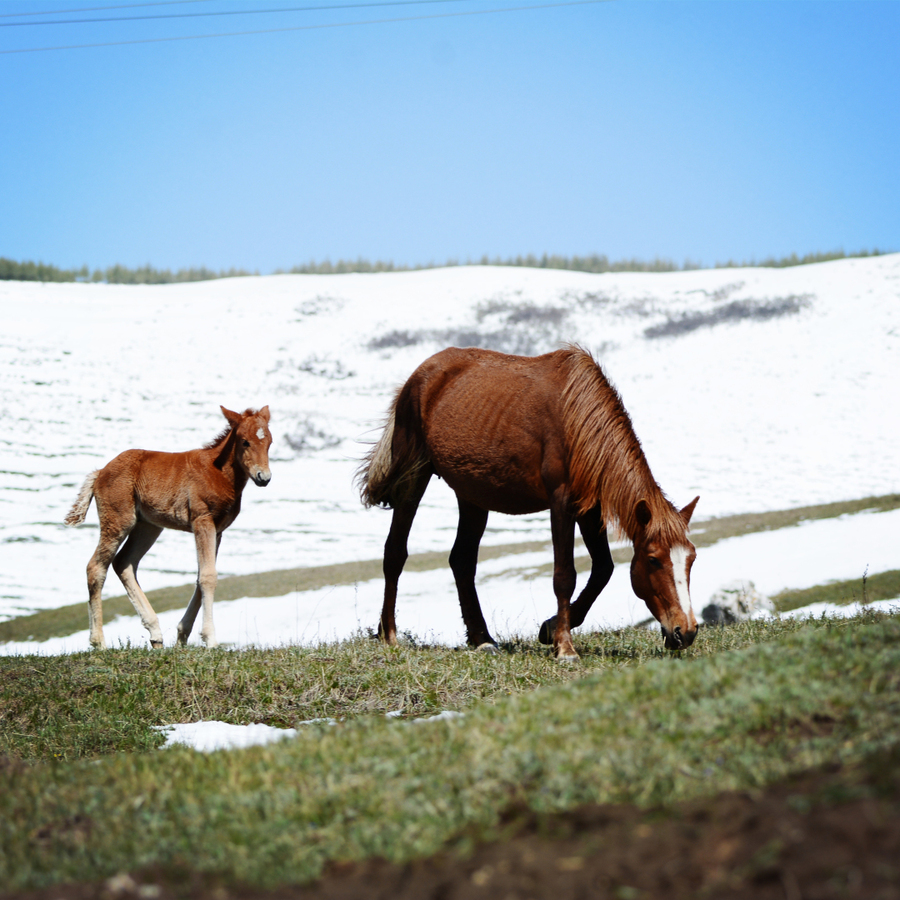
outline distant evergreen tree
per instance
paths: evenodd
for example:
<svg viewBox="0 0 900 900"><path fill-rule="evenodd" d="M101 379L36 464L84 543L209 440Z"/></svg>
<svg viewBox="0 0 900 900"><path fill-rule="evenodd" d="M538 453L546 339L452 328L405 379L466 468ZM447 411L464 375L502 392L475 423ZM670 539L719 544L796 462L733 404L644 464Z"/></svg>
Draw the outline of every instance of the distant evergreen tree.
<svg viewBox="0 0 900 900"><path fill-rule="evenodd" d="M79 269L63 269L40 262L19 262L0 256L0 280L55 282L90 281L132 285L194 282L259 274L233 268L216 272L205 267L181 269L176 272L166 269L157 269L149 264L132 269L118 264L91 272L85 264ZM668 272L701 269L700 264L687 260L680 266L672 261L658 258L649 261L634 259L610 261L604 253L570 257L545 254L539 257L532 254L504 259L497 257L492 260L485 254L477 261L467 261L465 265L485 265L540 268L579 271L591 273L622 272ZM412 271L439 267L434 263L410 266L378 261L373 263L360 257L355 260L326 261L319 263L313 261L290 269L289 274L334 274ZM780 258L769 257L761 261L718 263L710 268L755 267L780 268L841 259L879 256L884 252L876 249L847 254L843 250L812 253L799 257L796 253ZM461 263L452 258L442 266L456 266ZM276 274L284 274L283 270L276 270Z"/></svg>

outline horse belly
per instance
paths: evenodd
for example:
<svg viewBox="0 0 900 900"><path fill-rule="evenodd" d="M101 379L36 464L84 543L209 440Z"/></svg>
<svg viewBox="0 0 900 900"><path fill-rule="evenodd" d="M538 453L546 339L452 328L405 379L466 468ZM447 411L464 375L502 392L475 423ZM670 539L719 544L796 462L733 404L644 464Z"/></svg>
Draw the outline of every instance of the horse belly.
<svg viewBox="0 0 900 900"><path fill-rule="evenodd" d="M435 466L438 475L443 478L460 498L480 508L511 515L523 515L548 509L549 501L545 491L532 489L524 480L509 479L509 472L489 474L478 477L473 477L457 468L444 470L440 466Z"/></svg>
<svg viewBox="0 0 900 900"><path fill-rule="evenodd" d="M188 532L192 530L189 510L186 505L182 506L176 503L171 503L156 505L138 501L136 505L138 518L158 527Z"/></svg>

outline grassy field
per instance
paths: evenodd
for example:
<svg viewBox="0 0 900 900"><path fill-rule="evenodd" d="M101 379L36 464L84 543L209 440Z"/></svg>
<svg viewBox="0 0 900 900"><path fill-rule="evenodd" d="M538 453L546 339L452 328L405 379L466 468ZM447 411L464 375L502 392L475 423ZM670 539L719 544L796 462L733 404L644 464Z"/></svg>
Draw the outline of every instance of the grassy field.
<svg viewBox="0 0 900 900"><path fill-rule="evenodd" d="M271 597L333 585L358 583L381 577L381 559L376 559L220 578L216 588L216 598L219 602L247 597ZM831 518L865 511L885 511L900 508L900 495L890 495L764 513L736 515L694 522L691 538L699 548L711 546L721 540L757 532L791 527L808 520ZM0 642L33 640L40 641L72 634L87 627L86 601L0 622ZM549 540L480 547L479 560L511 556L511 566L515 566L515 554L545 550L549 556L544 568L535 570L535 575L552 572L552 546ZM147 596L156 612L185 608L193 589L192 584L148 591ZM448 567L448 553L433 552L411 555L405 567L407 571L422 571ZM900 584L900 572L869 579L869 600L896 597L900 591L891 592L893 584ZM862 596L862 581L828 586L829 602L845 603ZM119 615L134 615L134 610L126 596L104 599L104 617L107 622ZM802 599L799 591L774 598L780 611L789 610L813 601ZM619 548L612 553L616 562L628 562L631 556L631 548ZM589 570L589 559L582 557L575 562L580 574Z"/></svg>
<svg viewBox="0 0 900 900"><path fill-rule="evenodd" d="M512 641L498 658L464 650L407 646L389 649L365 638L322 647L238 652L177 647L157 652L128 649L60 657L0 657L0 883L11 891L73 881L96 881L122 871L175 866L257 886L303 883L316 877L330 862L371 858L410 859L496 835L504 810L515 806L552 813L594 801L666 806L732 789L755 789L818 765L855 763L900 745L900 617L869 613L854 619L756 622L705 630L692 648L677 655L661 652L656 634L636 629L583 637L580 665L559 665L533 641ZM326 715L338 724L303 726L297 738L266 747L204 755L185 749L154 750L162 740L151 725L205 719L290 725ZM462 718L429 722L412 721L447 708L465 713ZM400 720L382 714L400 709Z"/></svg>
<svg viewBox="0 0 900 900"><path fill-rule="evenodd" d="M730 791L761 791L801 773L875 766L893 784L900 779L900 617L870 611L853 619L762 620L703 630L692 648L674 655L663 650L656 631L637 628L578 635L579 664L561 665L531 637L510 639L497 657L458 648L424 646L408 640L390 649L364 635L337 644L273 649L125 648L60 656L0 656L0 895L70 883L98 883L97 896L108 896L103 880L124 872L172 872L260 888L310 883L332 864L380 858L402 863L443 850L455 854L502 837L510 809L551 816L597 802L670 810ZM181 747L159 751L165 737L153 726L204 720L298 728L298 737L266 747L202 754ZM790 527L806 520L900 506L900 495L847 503L700 522L692 535L700 547L750 532ZM221 580L217 597L274 596L304 588L380 577L380 560ZM873 600L900 595L900 572L890 573L783 594L776 599L782 610L822 601ZM71 633L85 626L84 604L0 624L0 640ZM182 607L189 587L153 593L156 608ZM537 542L482 549L482 559L549 547ZM411 558L412 569L446 566L444 553ZM450 710L464 714L454 719L417 721Z"/></svg>

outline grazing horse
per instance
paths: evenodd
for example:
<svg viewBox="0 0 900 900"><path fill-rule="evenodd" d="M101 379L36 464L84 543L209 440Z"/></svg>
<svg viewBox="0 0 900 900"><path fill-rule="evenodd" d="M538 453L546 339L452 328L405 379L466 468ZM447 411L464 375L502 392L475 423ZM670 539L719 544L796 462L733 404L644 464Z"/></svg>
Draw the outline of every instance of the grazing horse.
<svg viewBox="0 0 900 900"><path fill-rule="evenodd" d="M139 562L165 528L193 532L197 548L198 576L196 588L177 630L178 643L186 643L202 602L203 614L202 639L209 648L217 646L212 610L216 580L216 559L222 533L240 513L242 492L249 477L260 487L272 480L267 455L272 440L269 428L270 415L268 406L258 411L248 409L242 414L221 407L229 426L201 449L177 453L133 449L124 452L87 477L65 523L72 526L83 523L92 498L96 498L100 527L100 541L87 566L89 597L90 643L94 648L105 648L101 593L110 562L122 582L131 602L150 634L151 647L162 648L162 634L158 619L136 579Z"/></svg>
<svg viewBox="0 0 900 900"><path fill-rule="evenodd" d="M563 349L537 357L512 356L482 349L446 349L425 360L398 392L389 411L386 427L360 468L358 478L363 504L394 509L384 555L385 594L378 634L389 644L396 643L395 606L398 580L407 558L407 538L419 503L433 474L444 479L457 495L459 511L458 531L450 556L469 644L495 653L497 648L483 617L475 587L476 557L490 511L524 515L549 508L554 557L553 585L558 612L540 627L540 641L553 644L558 660L577 659L569 629L580 625L614 570L606 532L612 526L627 535L635 547L631 571L632 587L660 623L666 647L677 650L691 645L698 629L689 594L690 569L697 553L686 534L697 498L679 512L665 497L653 477L622 401L590 354L570 344ZM574 528L577 523L592 559L591 576L577 600L569 604L575 588Z"/></svg>

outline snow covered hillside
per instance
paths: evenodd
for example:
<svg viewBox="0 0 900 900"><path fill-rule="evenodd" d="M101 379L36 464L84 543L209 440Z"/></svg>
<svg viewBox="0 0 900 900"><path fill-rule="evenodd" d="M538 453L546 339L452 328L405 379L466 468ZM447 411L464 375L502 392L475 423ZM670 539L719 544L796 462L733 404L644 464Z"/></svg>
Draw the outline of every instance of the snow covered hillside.
<svg viewBox="0 0 900 900"><path fill-rule="evenodd" d="M380 557L390 513L362 508L352 481L359 459L378 430L392 393L425 357L447 345L477 345L532 355L574 340L594 352L621 393L658 482L677 505L701 495L696 517L776 509L900 491L900 416L892 409L900 382L900 254L776 270L736 269L653 274L590 274L497 267L468 267L375 275L250 277L181 285L125 286L0 282L3 328L0 337L0 455L0 619L86 600L84 569L97 541L96 512L77 530L61 525L85 475L127 448L186 450L212 439L224 424L218 404L235 409L271 405L273 483L267 488L246 487L242 515L224 536L218 567L221 575ZM144 589L191 582L196 573L192 538L166 531L140 567ZM410 551L449 550L456 527L455 498L435 479L411 534ZM307 638L328 635L315 610L367 626L379 588L304 601L295 617ZM549 537L547 514L515 518L493 514L484 540L486 544ZM413 627L402 601L416 576L402 580L398 627ZM552 594L529 609L529 621L551 614ZM894 548L900 544L900 526L895 516L874 530L891 529ZM456 603L452 585L428 584L422 597L449 589L451 605ZM121 594L121 586L111 572L105 594ZM227 627L217 606L220 639L228 641ZM754 576L748 564L736 576ZM900 568L887 557L881 568Z"/></svg>

